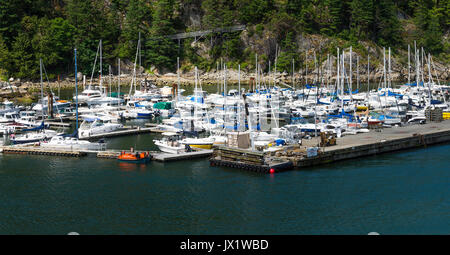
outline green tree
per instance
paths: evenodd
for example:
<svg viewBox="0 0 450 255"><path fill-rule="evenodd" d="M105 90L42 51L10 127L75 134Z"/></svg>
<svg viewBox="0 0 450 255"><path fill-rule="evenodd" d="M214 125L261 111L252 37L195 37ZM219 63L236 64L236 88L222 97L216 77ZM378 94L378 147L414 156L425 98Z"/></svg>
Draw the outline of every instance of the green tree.
<svg viewBox="0 0 450 255"><path fill-rule="evenodd" d="M292 73L292 60L293 60L298 63L299 59L297 51L297 45L295 41L295 36L293 32L288 32L285 38L282 42L281 47L282 51L279 56L277 60L277 70L282 71L286 71L290 73Z"/></svg>
<svg viewBox="0 0 450 255"><path fill-rule="evenodd" d="M0 34L0 77L9 74L9 72L13 71L13 68L9 51L7 46L2 36Z"/></svg>
<svg viewBox="0 0 450 255"><path fill-rule="evenodd" d="M159 0L156 4L155 8L152 14L152 24L150 36L156 39L147 40L146 46L145 63L148 65L154 65L159 68L166 68L170 70L174 70L178 51L178 47L173 40L172 40L163 36L175 33L173 18L175 7L174 9L175 0Z"/></svg>
<svg viewBox="0 0 450 255"><path fill-rule="evenodd" d="M121 41L119 55L121 58L125 58L133 59L134 56L139 33L141 33L142 39L147 33L148 35L151 25L151 12L150 5L149 1L145 0L130 0L128 5L126 9L126 15L123 27L121 34Z"/></svg>
<svg viewBox="0 0 450 255"><path fill-rule="evenodd" d="M380 0L375 2L375 17L376 17L374 25L375 26L374 33L375 38L377 38L377 42L382 46L398 46L402 40L400 31L401 31L400 23L397 17L397 11L396 7L391 0Z"/></svg>
<svg viewBox="0 0 450 255"><path fill-rule="evenodd" d="M370 27L373 22L373 0L353 0L350 4L351 8L351 12L350 25L352 33L356 36L357 39L369 39L370 33Z"/></svg>

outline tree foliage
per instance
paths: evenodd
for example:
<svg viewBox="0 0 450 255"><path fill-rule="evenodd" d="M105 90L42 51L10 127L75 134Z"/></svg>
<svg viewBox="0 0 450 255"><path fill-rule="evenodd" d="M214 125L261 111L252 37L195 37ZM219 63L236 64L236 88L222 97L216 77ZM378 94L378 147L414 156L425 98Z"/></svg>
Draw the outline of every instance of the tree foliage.
<svg viewBox="0 0 450 255"><path fill-rule="evenodd" d="M450 29L450 1L430 0L213 0L60 0L54 1L42 0L2 0L0 6L0 72L15 77L36 79L39 75L39 59L42 58L50 76L61 74L69 74L73 72L73 49L78 48L79 70L87 75L91 72L99 41L102 40L104 69L106 72L108 64L115 65L117 57L134 61L139 33L141 34L142 64L147 70L151 65L168 70L175 70L177 56L192 64L215 68L218 59L222 58L228 62L238 63L251 62L255 48L245 48L242 36L239 32L224 34L213 34L202 38L203 45L207 45L208 57L196 55L197 50L205 50L190 39L180 43L164 36L177 33L190 31L191 19L195 19L195 24L201 24L194 29L211 29L243 24L247 25L249 38L256 33L262 41L269 35L272 45L277 44L282 48L278 60L278 69L290 70L292 60L299 61L300 49L296 38L305 33L320 34L347 41L356 47L360 41L372 41L381 46L405 48L412 38L405 39L401 34L405 32L404 19L408 19L408 24L414 24L413 39L432 53L444 57L449 56L450 44L445 39ZM270 52L265 56L274 62L275 54Z"/></svg>

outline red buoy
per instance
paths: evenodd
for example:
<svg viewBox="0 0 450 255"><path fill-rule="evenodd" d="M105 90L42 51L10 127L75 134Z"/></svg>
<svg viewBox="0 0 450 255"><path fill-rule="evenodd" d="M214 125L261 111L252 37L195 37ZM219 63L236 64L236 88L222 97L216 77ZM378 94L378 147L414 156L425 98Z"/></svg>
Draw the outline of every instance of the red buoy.
<svg viewBox="0 0 450 255"><path fill-rule="evenodd" d="M275 173L275 169L271 168L269 172L272 174Z"/></svg>

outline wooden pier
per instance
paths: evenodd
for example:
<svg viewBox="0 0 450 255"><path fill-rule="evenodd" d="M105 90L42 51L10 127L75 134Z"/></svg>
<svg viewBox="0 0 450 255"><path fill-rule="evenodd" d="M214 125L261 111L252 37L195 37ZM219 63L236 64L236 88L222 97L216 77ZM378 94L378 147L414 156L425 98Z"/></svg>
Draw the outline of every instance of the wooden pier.
<svg viewBox="0 0 450 255"><path fill-rule="evenodd" d="M78 139L82 140L97 140L103 138L114 137L130 135L135 135L139 134L148 133L152 132L151 128L144 128L139 127L135 128L131 128L123 130L115 131L106 133L91 135L88 137L84 137Z"/></svg>
<svg viewBox="0 0 450 255"><path fill-rule="evenodd" d="M19 154L38 155L57 156L76 157L80 157L85 156L88 154L86 152L78 151L67 151L52 149L42 148L30 146L25 147L11 146L5 146L3 147L2 148L2 153L7 154Z"/></svg>

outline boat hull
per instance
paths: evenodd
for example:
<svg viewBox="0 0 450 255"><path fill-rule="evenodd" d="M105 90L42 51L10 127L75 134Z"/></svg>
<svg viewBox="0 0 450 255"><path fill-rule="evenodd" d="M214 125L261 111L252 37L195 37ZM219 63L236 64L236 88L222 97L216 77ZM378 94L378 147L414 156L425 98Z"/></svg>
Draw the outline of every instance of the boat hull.
<svg viewBox="0 0 450 255"><path fill-rule="evenodd" d="M133 160L127 159L118 159L118 161L122 162L133 163L137 164L142 163L148 163L150 160L150 158L144 158L142 159L137 159Z"/></svg>
<svg viewBox="0 0 450 255"><path fill-rule="evenodd" d="M206 149L211 149L213 145L214 144L188 144L191 148Z"/></svg>

